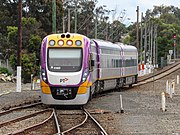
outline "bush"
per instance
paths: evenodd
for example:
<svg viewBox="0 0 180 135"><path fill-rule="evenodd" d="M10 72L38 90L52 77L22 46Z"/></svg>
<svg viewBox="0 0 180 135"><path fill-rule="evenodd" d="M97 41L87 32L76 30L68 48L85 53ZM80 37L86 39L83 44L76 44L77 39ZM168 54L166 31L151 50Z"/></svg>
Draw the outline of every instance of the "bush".
<svg viewBox="0 0 180 135"><path fill-rule="evenodd" d="M0 67L0 73L11 75L11 74L8 69L4 67Z"/></svg>

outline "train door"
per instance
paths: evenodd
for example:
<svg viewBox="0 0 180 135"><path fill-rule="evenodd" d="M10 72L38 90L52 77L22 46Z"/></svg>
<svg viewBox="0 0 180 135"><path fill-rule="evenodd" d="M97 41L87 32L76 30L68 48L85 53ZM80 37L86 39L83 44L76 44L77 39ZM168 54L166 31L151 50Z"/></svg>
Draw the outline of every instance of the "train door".
<svg viewBox="0 0 180 135"><path fill-rule="evenodd" d="M124 72L123 74L124 70L124 67L123 69L124 63L124 54L123 49L121 45L119 45L120 47L120 60L119 58L120 64L120 76L119 83L119 87L122 87L124 84L124 77L123 79Z"/></svg>
<svg viewBox="0 0 180 135"><path fill-rule="evenodd" d="M98 59L97 49L95 44L92 40L91 42L90 51L90 56L89 54L90 58L91 66L92 69L90 69L92 73L92 83L96 82L96 81L98 77L98 64L97 57Z"/></svg>

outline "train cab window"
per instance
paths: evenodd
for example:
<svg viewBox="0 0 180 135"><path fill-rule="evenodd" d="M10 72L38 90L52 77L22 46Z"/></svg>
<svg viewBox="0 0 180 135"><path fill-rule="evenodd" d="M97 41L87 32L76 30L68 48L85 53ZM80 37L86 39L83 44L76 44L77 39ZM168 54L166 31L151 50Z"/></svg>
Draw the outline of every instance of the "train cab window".
<svg viewBox="0 0 180 135"><path fill-rule="evenodd" d="M78 48L58 48L60 49L54 48L49 48L48 51L47 62L48 60L48 68L50 71L57 72L72 72L79 71L81 69L82 65L82 49Z"/></svg>

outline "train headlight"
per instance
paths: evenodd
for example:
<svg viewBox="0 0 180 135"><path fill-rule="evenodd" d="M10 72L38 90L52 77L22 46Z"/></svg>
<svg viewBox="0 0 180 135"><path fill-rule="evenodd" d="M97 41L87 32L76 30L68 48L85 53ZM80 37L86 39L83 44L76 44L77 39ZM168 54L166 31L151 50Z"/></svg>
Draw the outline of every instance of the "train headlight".
<svg viewBox="0 0 180 135"><path fill-rule="evenodd" d="M67 40L66 44L69 46L72 46L73 42L72 40Z"/></svg>
<svg viewBox="0 0 180 135"><path fill-rule="evenodd" d="M50 46L54 46L55 45L55 41L54 40L50 40L49 43Z"/></svg>
<svg viewBox="0 0 180 135"><path fill-rule="evenodd" d="M88 68L86 68L83 73L82 80L82 82L85 82L87 78L89 72Z"/></svg>
<svg viewBox="0 0 180 135"><path fill-rule="evenodd" d="M64 41L63 40L59 40L58 43L59 46L63 46L64 45Z"/></svg>
<svg viewBox="0 0 180 135"><path fill-rule="evenodd" d="M47 82L47 78L46 71L43 69L41 69L41 76L43 81L46 82Z"/></svg>
<svg viewBox="0 0 180 135"><path fill-rule="evenodd" d="M81 46L82 44L82 42L80 40L76 40L75 42L76 46Z"/></svg>

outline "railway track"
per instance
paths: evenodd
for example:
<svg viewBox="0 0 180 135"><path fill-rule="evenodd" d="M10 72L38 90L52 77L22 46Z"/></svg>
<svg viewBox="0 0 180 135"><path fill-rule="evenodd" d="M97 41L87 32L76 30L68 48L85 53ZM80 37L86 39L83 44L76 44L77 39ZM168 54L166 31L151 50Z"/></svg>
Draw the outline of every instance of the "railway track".
<svg viewBox="0 0 180 135"><path fill-rule="evenodd" d="M143 77L139 77L138 79L138 83L133 85L134 86L138 86L151 82L158 80L174 72L180 68L180 62L178 62L168 67L166 67L166 68L156 72L154 72L150 74Z"/></svg>
<svg viewBox="0 0 180 135"><path fill-rule="evenodd" d="M59 129L56 116L55 111L54 109L46 108L41 107L42 103L34 103L36 104L32 104L23 106L15 107L5 111L0 112L0 117L1 121L0 126L0 134L12 134L10 135L24 134L28 135L29 133L30 135L37 134L54 134L60 132Z"/></svg>
<svg viewBox="0 0 180 135"><path fill-rule="evenodd" d="M106 131L103 128L100 123L98 123L96 119L85 109L83 107L79 110L62 110L57 113L58 118L60 119L61 127L62 132L60 133L63 135L75 135L82 134L91 135L91 134L95 135L99 135L99 134L103 135L107 135Z"/></svg>
<svg viewBox="0 0 180 135"><path fill-rule="evenodd" d="M35 103L28 105L11 108L11 109L3 111L0 112L0 134L9 134L13 135L24 134L28 135L41 134L43 133L44 135L49 134L65 135L78 134L97 134L107 135L107 133L91 114L85 109L83 107L78 110L59 110L55 108L49 107L41 107L42 103L40 101L39 103Z"/></svg>

